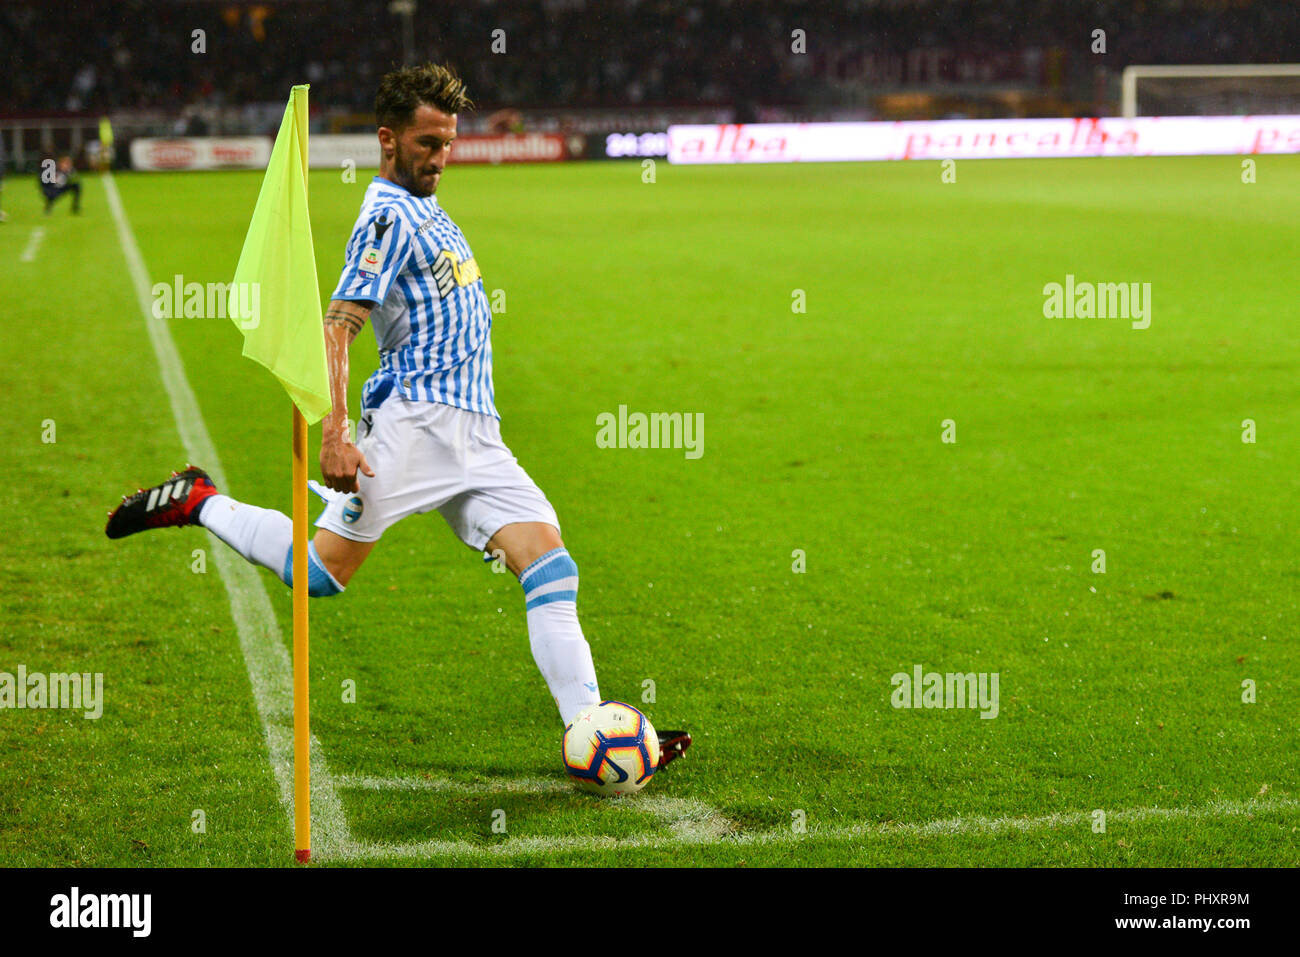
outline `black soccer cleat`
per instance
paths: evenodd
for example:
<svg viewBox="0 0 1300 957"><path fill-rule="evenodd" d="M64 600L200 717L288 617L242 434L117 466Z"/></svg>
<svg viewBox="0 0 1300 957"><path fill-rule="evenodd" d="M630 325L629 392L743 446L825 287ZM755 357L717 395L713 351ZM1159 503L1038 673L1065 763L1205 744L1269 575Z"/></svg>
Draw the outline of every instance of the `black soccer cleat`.
<svg viewBox="0 0 1300 957"><path fill-rule="evenodd" d="M675 731L662 731L658 732L660 748L660 757L658 767L660 770L667 764L683 755L692 742L691 734L682 730Z"/></svg>
<svg viewBox="0 0 1300 957"><path fill-rule="evenodd" d="M157 486L139 490L132 496L124 496L121 504L110 515L105 531L110 539L122 538L151 528L184 526L198 524L196 516L200 505L217 491L209 476L201 469L189 466L181 473L173 472L171 478Z"/></svg>

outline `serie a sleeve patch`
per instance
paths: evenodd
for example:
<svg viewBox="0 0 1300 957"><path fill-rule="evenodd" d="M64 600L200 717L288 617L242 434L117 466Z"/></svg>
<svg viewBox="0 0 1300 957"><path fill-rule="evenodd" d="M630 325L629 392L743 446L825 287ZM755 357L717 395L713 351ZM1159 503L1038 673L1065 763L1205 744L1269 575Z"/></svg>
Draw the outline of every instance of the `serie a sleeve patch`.
<svg viewBox="0 0 1300 957"><path fill-rule="evenodd" d="M378 246L370 245L363 250L358 265L358 273L362 276L369 278L377 278L382 271L385 259L384 253Z"/></svg>

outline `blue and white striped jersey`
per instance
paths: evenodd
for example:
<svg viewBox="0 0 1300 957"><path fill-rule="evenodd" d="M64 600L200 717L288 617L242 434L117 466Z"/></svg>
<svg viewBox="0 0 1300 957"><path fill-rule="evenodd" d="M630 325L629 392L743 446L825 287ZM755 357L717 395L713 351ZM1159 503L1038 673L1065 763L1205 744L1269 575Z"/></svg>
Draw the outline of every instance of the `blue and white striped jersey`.
<svg viewBox="0 0 1300 957"><path fill-rule="evenodd" d="M363 388L362 409L376 408L394 388L409 399L437 402L499 418L494 403L490 334L491 313L478 266L463 234L433 196L419 197L377 175L369 186L346 250L346 264L332 299L368 302L374 304L370 315L382 363Z"/></svg>

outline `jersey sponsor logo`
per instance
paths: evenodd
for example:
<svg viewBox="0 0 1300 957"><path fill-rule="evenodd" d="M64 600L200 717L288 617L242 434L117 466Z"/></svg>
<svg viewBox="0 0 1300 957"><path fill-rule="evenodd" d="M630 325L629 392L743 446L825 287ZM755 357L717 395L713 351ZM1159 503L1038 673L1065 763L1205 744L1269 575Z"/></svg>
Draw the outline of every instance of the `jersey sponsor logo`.
<svg viewBox="0 0 1300 957"><path fill-rule="evenodd" d="M475 259L471 257L462 261L457 253L443 248L433 264L432 273L440 295L445 297L457 286L462 287L471 285L481 279L481 273Z"/></svg>

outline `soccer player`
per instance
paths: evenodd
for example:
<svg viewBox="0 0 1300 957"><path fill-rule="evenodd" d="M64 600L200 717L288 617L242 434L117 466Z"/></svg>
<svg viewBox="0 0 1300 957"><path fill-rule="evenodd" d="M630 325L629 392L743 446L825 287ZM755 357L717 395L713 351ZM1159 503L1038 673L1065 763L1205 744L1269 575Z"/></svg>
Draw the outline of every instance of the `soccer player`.
<svg viewBox="0 0 1300 957"><path fill-rule="evenodd" d="M44 211L46 215L50 215L57 200L66 193L72 193L72 214L80 213L81 186L77 179L77 173L69 156L64 156L59 158L48 182L44 171L38 179L46 199Z"/></svg>
<svg viewBox="0 0 1300 957"><path fill-rule="evenodd" d="M320 460L327 504L309 548L309 589L314 598L342 593L387 528L404 517L437 509L465 545L503 561L523 587L531 650L567 727L580 710L601 700L591 654L577 617L578 567L563 545L555 510L502 441L492 381L491 314L477 262L465 237L435 198L457 133L457 113L471 105L462 80L446 67L430 65L400 69L382 78L376 101L381 170L369 186L345 252L346 264L323 319L333 411L323 420ZM292 585L292 521L282 513L245 504L218 493L206 473L192 466L160 485L123 499L105 529L111 539L162 526L203 525L250 561L268 568ZM364 385L356 445L347 422L348 346L367 321L373 325L381 364ZM685 731L662 731L660 767L682 754L692 741Z"/></svg>

